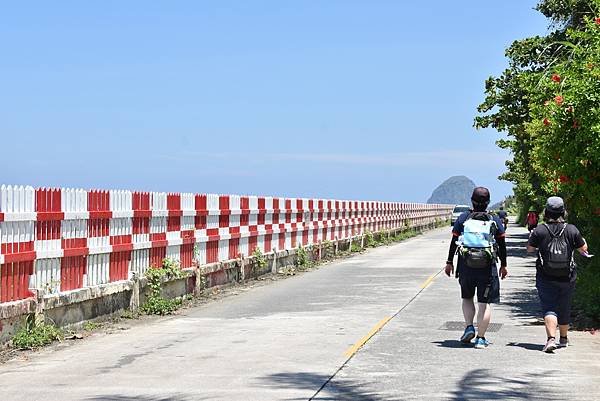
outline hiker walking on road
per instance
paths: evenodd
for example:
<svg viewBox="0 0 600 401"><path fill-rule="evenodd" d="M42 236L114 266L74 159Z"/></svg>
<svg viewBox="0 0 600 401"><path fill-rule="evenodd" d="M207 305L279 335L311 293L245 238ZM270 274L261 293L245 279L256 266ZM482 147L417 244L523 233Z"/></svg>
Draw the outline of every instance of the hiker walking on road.
<svg viewBox="0 0 600 401"><path fill-rule="evenodd" d="M551 354L556 348L568 346L568 330L570 322L571 308L571 302L575 287L576 277L576 267L573 257L574 250L578 250L581 254L587 255L587 243L575 226L565 222L565 209L563 199L559 197L549 197L543 214L545 223L533 230L530 235L527 248L528 252L537 252L536 271L536 285L543 312L547 338L543 351ZM560 339L558 345L555 339L557 324L559 328Z"/></svg>
<svg viewBox="0 0 600 401"><path fill-rule="evenodd" d="M455 270L453 260L458 248L458 260L456 272L461 289L462 307L466 327L460 341L466 344L470 342L476 335L473 323L476 311L474 300L475 293L477 295L478 309L477 317L478 327L475 342L475 348L479 349L487 347L490 343L485 339L485 334L490 322L491 314L490 303L499 303L500 291L499 274L503 280L507 275L505 232L503 224L499 217L490 215L487 211L487 207L490 201L490 194L488 189L484 187L476 187L471 198L473 209L460 215L454 225L448 257L445 268L445 272L449 277ZM497 269L497 260L498 256L501 264L499 273Z"/></svg>
<svg viewBox="0 0 600 401"><path fill-rule="evenodd" d="M508 227L508 215L506 211L505 211L503 207L500 207L498 213L497 213L499 218L500 218L504 226L505 232Z"/></svg>
<svg viewBox="0 0 600 401"><path fill-rule="evenodd" d="M529 232L533 231L537 226L538 224L538 215L536 211L530 210L527 215L526 218L526 224Z"/></svg>

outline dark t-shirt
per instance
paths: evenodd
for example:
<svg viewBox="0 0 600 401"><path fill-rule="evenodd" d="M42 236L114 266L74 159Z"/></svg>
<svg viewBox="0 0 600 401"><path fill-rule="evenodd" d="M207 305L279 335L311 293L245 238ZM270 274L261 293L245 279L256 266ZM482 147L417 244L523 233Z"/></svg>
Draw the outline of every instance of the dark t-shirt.
<svg viewBox="0 0 600 401"><path fill-rule="evenodd" d="M502 219L506 218L507 216L507 212L503 210L499 211L498 210L498 214L497 212L499 218Z"/></svg>
<svg viewBox="0 0 600 401"><path fill-rule="evenodd" d="M542 266L542 258L548 259L548 246L552 238L549 229L555 237L562 229L565 223L558 223L554 222L541 225L535 228L531 233L528 243L529 245L538 249L536 265L537 273L545 279L553 281L561 281L563 282L574 281L576 277L576 267L574 263L571 275L563 278L550 276L544 273ZM564 233L567 243L572 251L584 246L585 242L579 230L573 224L566 224Z"/></svg>
<svg viewBox="0 0 600 401"><path fill-rule="evenodd" d="M497 274L496 269L486 268L481 269L477 268L469 268L464 262L459 253L457 268L461 271L461 274L486 275L490 275L490 269L495 276ZM453 236L458 237L464 233L464 224L469 217L474 212L468 211L461 214L456 221L453 227ZM505 229L503 223L497 215L490 215L497 226L495 237L497 239L505 236Z"/></svg>

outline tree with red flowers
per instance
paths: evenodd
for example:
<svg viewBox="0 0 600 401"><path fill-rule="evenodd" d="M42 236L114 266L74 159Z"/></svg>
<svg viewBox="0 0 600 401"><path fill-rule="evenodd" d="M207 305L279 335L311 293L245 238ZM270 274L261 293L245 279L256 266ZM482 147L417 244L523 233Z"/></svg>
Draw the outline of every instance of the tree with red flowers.
<svg viewBox="0 0 600 401"><path fill-rule="evenodd" d="M536 37L515 41L506 52L510 65L500 77L489 78L486 82L486 99L479 107L475 123L476 128L494 128L507 134L507 139L498 141L499 146L511 150L512 159L506 162L508 170L501 178L514 182L515 196L524 214L531 206L539 210L547 196L558 195L564 197L570 214L569 219L581 228L592 249L600 251L600 0L543 0L536 8L549 18L554 30L544 37ZM600 260L595 260L592 266L582 272L579 286L589 290L579 292L579 301L591 315L600 320Z"/></svg>

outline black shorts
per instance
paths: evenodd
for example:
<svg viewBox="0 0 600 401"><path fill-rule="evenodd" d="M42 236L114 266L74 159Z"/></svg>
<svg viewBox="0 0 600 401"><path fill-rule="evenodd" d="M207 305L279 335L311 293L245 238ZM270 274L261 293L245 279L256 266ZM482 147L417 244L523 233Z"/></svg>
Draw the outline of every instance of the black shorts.
<svg viewBox="0 0 600 401"><path fill-rule="evenodd" d="M460 270L459 281L461 288L461 297L464 299L472 299L477 293L477 302L482 303L499 303L500 299L500 284L498 275L493 273L490 269L482 269L483 271L472 269L465 268ZM497 269L494 265L492 269Z"/></svg>

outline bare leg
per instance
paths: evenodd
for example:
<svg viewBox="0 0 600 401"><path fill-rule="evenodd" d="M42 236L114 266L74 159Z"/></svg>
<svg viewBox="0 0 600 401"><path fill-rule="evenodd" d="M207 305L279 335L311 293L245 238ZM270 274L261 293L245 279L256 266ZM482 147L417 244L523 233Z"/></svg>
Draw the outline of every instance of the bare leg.
<svg viewBox="0 0 600 401"><path fill-rule="evenodd" d="M547 335L547 337L555 337L556 333L556 328L558 323L557 321L557 317L549 314L544 317L545 326Z"/></svg>
<svg viewBox="0 0 600 401"><path fill-rule="evenodd" d="M491 316L491 308L489 304L485 303L478 303L478 315L477 319L478 323L478 337L484 337L489 325Z"/></svg>
<svg viewBox="0 0 600 401"><path fill-rule="evenodd" d="M473 299L462 299L462 309L464 318L466 325L473 325L473 322L475 314L475 305Z"/></svg>

